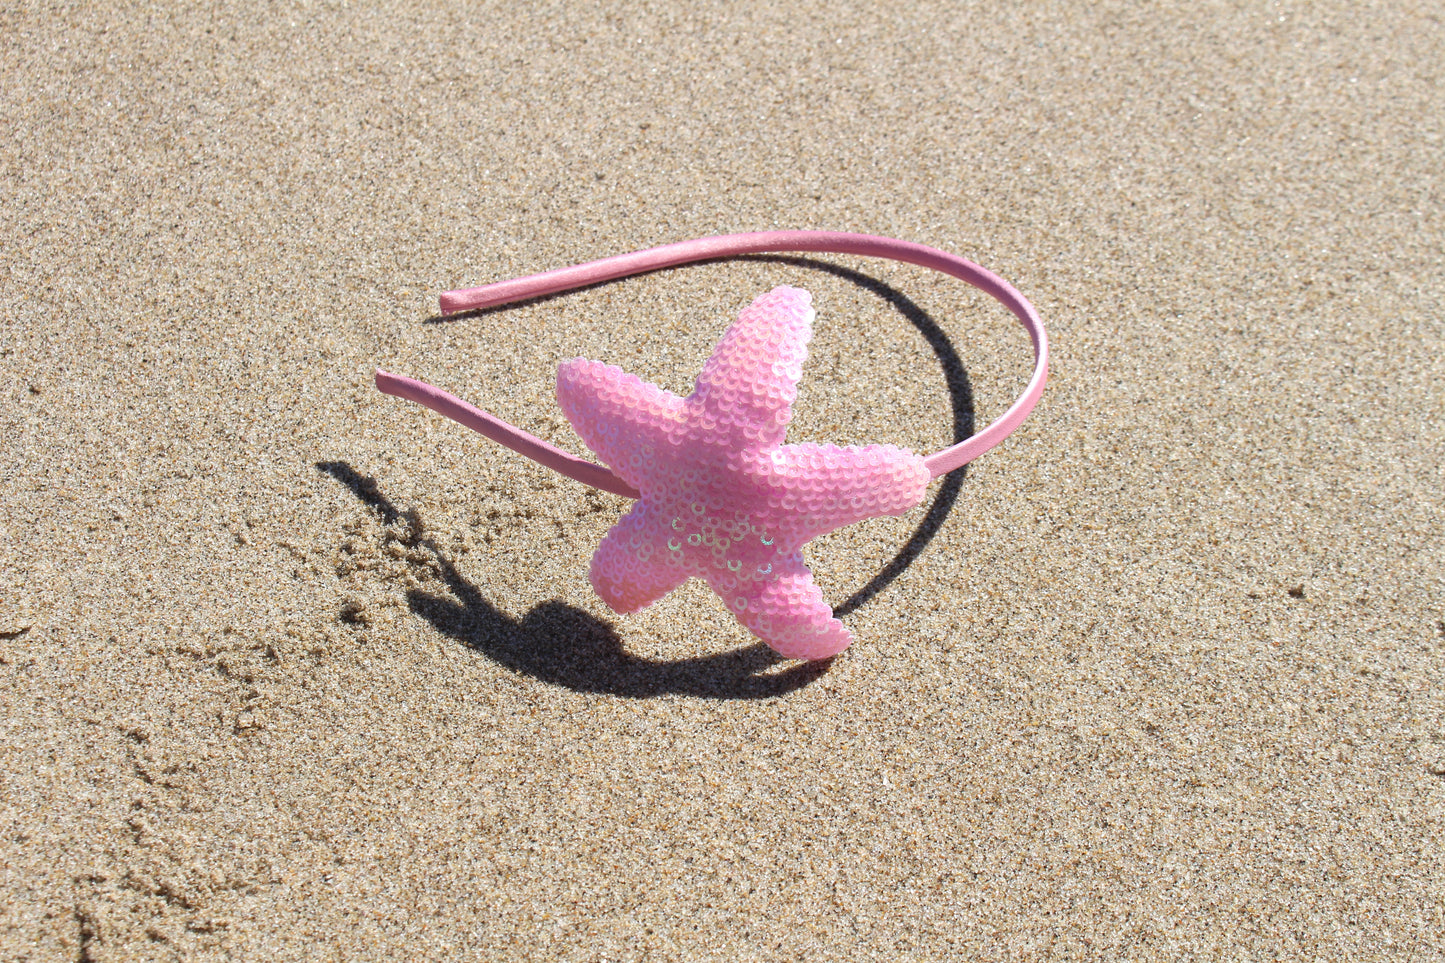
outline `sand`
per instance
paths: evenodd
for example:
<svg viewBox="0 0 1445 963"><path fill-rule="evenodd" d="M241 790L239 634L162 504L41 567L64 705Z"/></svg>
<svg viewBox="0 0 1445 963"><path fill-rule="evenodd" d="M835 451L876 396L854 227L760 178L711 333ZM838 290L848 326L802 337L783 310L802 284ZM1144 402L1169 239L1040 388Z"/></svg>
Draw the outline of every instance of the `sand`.
<svg viewBox="0 0 1445 963"><path fill-rule="evenodd" d="M615 960L1438 959L1445 955L1445 244L1445 26L1427 4L983 5L843 3L517 7L344 4L0 10L0 958L9 960L296 959ZM695 583L636 616L614 616L588 586L587 557L627 503L558 477L370 384L375 367L430 380L570 450L580 446L551 398L557 362L582 354L683 392L736 311L777 283L810 289L819 317L790 439L937 448L1002 413L1028 377L1028 339L1003 309L954 281L914 268L848 257L736 260L678 269L491 314L435 322L439 292L710 233L782 228L849 230L913 239L979 260L1034 299L1054 337L1053 381L1026 426L903 518L866 522L814 542L808 559L858 641L826 667L775 660Z"/></svg>

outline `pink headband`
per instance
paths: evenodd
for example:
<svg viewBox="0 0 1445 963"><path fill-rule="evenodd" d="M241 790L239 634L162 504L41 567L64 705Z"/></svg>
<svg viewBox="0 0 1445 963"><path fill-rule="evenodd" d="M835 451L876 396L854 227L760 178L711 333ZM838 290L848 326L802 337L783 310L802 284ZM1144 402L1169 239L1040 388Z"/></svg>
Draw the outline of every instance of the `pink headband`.
<svg viewBox="0 0 1445 963"><path fill-rule="evenodd" d="M814 537L868 517L903 514L921 501L928 482L994 448L1026 418L1041 396L1047 376L1048 338L1035 308L1007 282L966 259L915 243L874 236L831 232L781 231L720 236L677 243L442 295L441 312L451 314L543 296L681 264L747 254L799 251L873 256L912 263L954 276L984 291L1011 310L1034 341L1035 369L1025 390L1002 417L971 437L925 458L890 445L846 446L783 443L814 317L807 292L783 286L756 299L724 334L687 398L678 397L611 366L578 358L559 365L557 400L577 433L608 467L572 455L433 386L378 370L375 384L383 392L415 401L571 478L638 501L603 540L592 559L590 579L599 596L617 613L637 612L692 576L705 579L743 625L785 657L819 659L834 656L851 642L850 632L831 613L803 560L801 547Z"/></svg>

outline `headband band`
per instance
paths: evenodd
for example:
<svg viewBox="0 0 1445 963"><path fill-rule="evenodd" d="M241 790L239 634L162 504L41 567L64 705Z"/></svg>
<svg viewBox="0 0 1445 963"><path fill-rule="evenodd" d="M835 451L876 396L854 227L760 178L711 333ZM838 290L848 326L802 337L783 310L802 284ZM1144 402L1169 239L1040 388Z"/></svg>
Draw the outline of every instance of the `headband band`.
<svg viewBox="0 0 1445 963"><path fill-rule="evenodd" d="M811 538L863 518L904 512L920 501L928 481L960 467L997 445L1025 419L1041 396L1047 376L1048 344L1044 325L1032 305L1006 281L968 260L924 245L876 236L832 232L780 231L719 236L677 243L442 295L444 316L534 298L687 263L759 253L806 252L870 256L917 264L958 278L997 299L1019 319L1033 340L1035 367L1025 391L1002 416L977 434L924 458L891 446L783 445L814 315L806 292L782 287L756 300L724 335L688 399L682 399L609 366L577 359L559 367L558 401L580 436L611 468L574 456L429 384L377 370L376 386L386 393L413 400L577 481L639 501L603 541L593 559L591 580L599 595L620 613L643 608L692 575L706 580L747 628L787 657L829 658L849 645L850 635L827 607L802 560L801 547Z"/></svg>

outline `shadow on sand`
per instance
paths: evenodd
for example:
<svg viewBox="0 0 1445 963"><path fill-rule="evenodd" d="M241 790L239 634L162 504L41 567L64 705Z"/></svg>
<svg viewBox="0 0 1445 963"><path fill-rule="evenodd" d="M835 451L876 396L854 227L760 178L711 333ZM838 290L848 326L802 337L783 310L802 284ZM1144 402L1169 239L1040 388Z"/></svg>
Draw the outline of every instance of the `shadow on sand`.
<svg viewBox="0 0 1445 963"><path fill-rule="evenodd" d="M317 468L347 486L390 530L404 524L414 534L388 537L413 538L430 552L451 596L445 597L413 589L408 592L409 607L440 631L513 670L577 691L603 692L642 699L671 693L726 699L774 697L809 684L827 671L831 662L802 663L779 671L767 671L786 661L762 643L722 655L668 662L645 660L626 653L613 627L578 608L554 601L539 604L518 621L494 607L435 544L420 538L420 522L413 513L401 513L380 491L374 479L361 475L343 461L317 463ZM770 255L747 255L736 260L762 261L823 272L850 282L887 302L925 337L942 369L953 412L953 441L963 441L974 432L974 404L970 381L959 355L939 325L913 301L888 284L863 273L814 258ZM922 521L897 553L873 578L833 610L838 617L855 611L881 593L917 559L942 527L962 490L964 468L944 476ZM441 323L535 304L569 292L477 311L427 319L427 323Z"/></svg>
<svg viewBox="0 0 1445 963"><path fill-rule="evenodd" d="M813 682L827 671L829 662L795 663L780 671L767 671L787 661L761 643L725 654L668 662L649 661L626 652L612 626L580 609L557 601L541 602L518 620L499 610L462 574L440 548L422 536L423 527L416 513L400 511L380 490L375 479L358 473L344 461L318 462L317 469L342 483L383 522L387 539L427 551L431 559L413 564L434 572L418 572L418 577L439 573L449 592L448 596L412 588L406 593L410 609L445 634L509 669L580 692L598 692L638 698L675 694L724 699L752 699L778 696Z"/></svg>

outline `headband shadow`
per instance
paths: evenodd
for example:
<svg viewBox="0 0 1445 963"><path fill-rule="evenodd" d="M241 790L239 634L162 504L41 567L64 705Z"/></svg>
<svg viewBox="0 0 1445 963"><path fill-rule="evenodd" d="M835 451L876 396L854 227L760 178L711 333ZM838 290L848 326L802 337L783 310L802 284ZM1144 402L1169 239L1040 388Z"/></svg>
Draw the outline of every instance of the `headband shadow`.
<svg viewBox="0 0 1445 963"><path fill-rule="evenodd" d="M646 272L660 273L698 264L716 264L731 261L774 263L830 274L878 297L905 317L923 336L932 349L944 375L953 415L953 434L950 444L962 442L975 434L975 410L971 383L963 362L945 332L930 315L895 287L862 272L810 257L768 254L747 254L707 259ZM944 475L925 516L898 552L873 578L832 610L837 618L855 611L885 590L894 581L913 564L944 525L960 493L966 469L966 464ZM600 288L628 278L613 278L550 294L426 318L425 323L434 324L532 306L579 291Z"/></svg>

